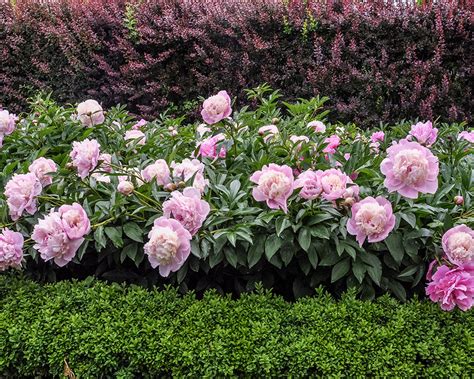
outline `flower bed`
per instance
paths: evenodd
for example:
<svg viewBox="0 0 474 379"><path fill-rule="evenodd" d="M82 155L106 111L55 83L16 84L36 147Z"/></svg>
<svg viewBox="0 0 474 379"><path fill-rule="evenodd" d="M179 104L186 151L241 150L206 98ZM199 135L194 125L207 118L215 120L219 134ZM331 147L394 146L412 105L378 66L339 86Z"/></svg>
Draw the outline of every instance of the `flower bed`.
<svg viewBox="0 0 474 379"><path fill-rule="evenodd" d="M97 102L89 101L74 108L61 108L48 98L32 101L32 112L17 119L2 112L3 145L0 156L4 189L1 220L4 231L0 238L1 268L22 266L36 277L80 277L91 273L108 279L153 284L170 282L178 284L181 290L213 288L238 293L252 289L259 281L281 293L302 296L321 283L335 293L354 287L364 299L389 291L404 301L408 295L425 292L425 275L430 282L426 293L448 311L457 305L465 311L473 305L474 274L473 186L473 133L463 129L465 124L406 123L364 133L351 124L326 124L326 112L319 112L326 99L315 98L291 104L279 102L279 93L263 86L247 92L250 100L260 104L256 109L232 110L231 99L224 90L202 103L203 124L184 124L184 119L162 115L154 122L135 121L120 106L105 113Z"/></svg>

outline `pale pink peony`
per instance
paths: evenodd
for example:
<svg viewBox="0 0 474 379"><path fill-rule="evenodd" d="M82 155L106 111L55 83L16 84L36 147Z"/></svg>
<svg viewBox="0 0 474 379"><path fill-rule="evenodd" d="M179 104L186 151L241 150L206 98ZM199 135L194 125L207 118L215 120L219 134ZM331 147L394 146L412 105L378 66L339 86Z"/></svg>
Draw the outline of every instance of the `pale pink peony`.
<svg viewBox="0 0 474 379"><path fill-rule="evenodd" d="M322 197L327 200L331 201L343 198L346 192L347 188L347 184L352 184L352 180L345 174L338 169L329 169L321 172L319 177L321 182L322 190L323 190Z"/></svg>
<svg viewBox="0 0 474 379"><path fill-rule="evenodd" d="M103 153L99 155L99 161L101 161L101 165L100 166L103 171L110 173L112 172L112 168L111 165L112 161L112 157L111 155L106 153Z"/></svg>
<svg viewBox="0 0 474 379"><path fill-rule="evenodd" d="M136 123L132 126L133 131L134 130L138 130L140 129L147 124L147 121L143 119L141 119Z"/></svg>
<svg viewBox="0 0 474 379"><path fill-rule="evenodd" d="M96 172L91 175L92 179L93 178L98 182L105 183L109 183L111 182L110 177L106 174L104 174Z"/></svg>
<svg viewBox="0 0 474 379"><path fill-rule="evenodd" d="M204 140L198 144L199 149L198 156L207 157L214 159L218 157L221 158L226 158L226 150L223 145L217 153L217 146L219 142L225 140L224 134L220 133L220 134L210 137Z"/></svg>
<svg viewBox="0 0 474 379"><path fill-rule="evenodd" d="M468 132L469 131L464 131L460 133L459 134L458 138L460 139L464 139L471 143L474 143L474 131Z"/></svg>
<svg viewBox="0 0 474 379"><path fill-rule="evenodd" d="M95 140L86 139L81 142L73 141L73 149L70 154L72 161L73 166L77 169L79 176L83 179L88 176L90 172L96 168L98 163L100 152L100 144Z"/></svg>
<svg viewBox="0 0 474 379"><path fill-rule="evenodd" d="M162 159L159 159L152 164L148 165L145 169L141 171L141 175L145 182L151 182L154 178L159 186L163 186L171 182L170 175L170 170L166 161Z"/></svg>
<svg viewBox="0 0 474 379"><path fill-rule="evenodd" d="M33 247L40 252L41 258L46 261L53 259L58 266L62 267L72 260L84 240L84 238L73 239L71 240L64 229L64 223L59 213L52 211L42 219L39 220L37 225L35 225L31 238L36 242Z"/></svg>
<svg viewBox="0 0 474 379"><path fill-rule="evenodd" d="M294 144L296 145L296 149L299 150L300 150L303 144L303 143L307 143L310 141L308 137L304 136L299 136L293 135L291 136L290 137L290 141Z"/></svg>
<svg viewBox="0 0 474 379"><path fill-rule="evenodd" d="M132 144L141 145L145 145L146 143L146 137L144 133L140 130L130 130L125 133L124 139L127 141L130 141L126 144L129 145L134 145Z"/></svg>
<svg viewBox="0 0 474 379"><path fill-rule="evenodd" d="M72 205L64 205L59 208L58 212L61 218L62 225L64 230L66 234L71 240L80 238L86 235L90 232L91 228L90 221L85 211L81 205L77 203L73 203Z"/></svg>
<svg viewBox="0 0 474 379"><path fill-rule="evenodd" d="M219 91L217 95L212 96L205 100L203 104L203 108L201 112L204 121L208 124L214 124L231 115L232 110L231 107L231 99L226 91Z"/></svg>
<svg viewBox="0 0 474 379"><path fill-rule="evenodd" d="M195 188L199 189L202 194L208 185L208 180L204 178L204 164L196 159L191 160L186 158L180 163L176 163L174 162L170 165L173 170L173 177L178 178L184 181L187 181L194 177L194 180L192 186Z"/></svg>
<svg viewBox="0 0 474 379"><path fill-rule="evenodd" d="M272 139L279 134L279 132L278 128L274 125L268 125L260 127L258 131L259 135L263 136L263 140L267 143L268 141Z"/></svg>
<svg viewBox="0 0 474 379"><path fill-rule="evenodd" d="M200 124L197 128L197 132L199 135L199 137L201 137L206 133L211 132L211 129L205 124Z"/></svg>
<svg viewBox="0 0 474 379"><path fill-rule="evenodd" d="M339 136L337 135L331 135L330 137L326 138L324 142L328 144L323 150L323 152L333 154L335 153L337 148L340 144L341 141Z"/></svg>
<svg viewBox="0 0 474 379"><path fill-rule="evenodd" d="M189 255L191 248L190 241L193 237L177 220L161 217L154 221L154 225L148 235L149 240L144 246L144 251L148 256L148 260L153 268L159 267L159 272L161 276L166 277L172 272L178 271L185 262Z"/></svg>
<svg viewBox="0 0 474 379"><path fill-rule="evenodd" d="M20 268L23 257L23 247L24 239L21 233L15 232L8 229L3 229L0 235L0 271L4 271L8 268Z"/></svg>
<svg viewBox="0 0 474 379"><path fill-rule="evenodd" d="M287 201L293 192L294 188L294 181L292 169L288 166L285 165L281 166L273 164L263 166L262 170L253 173L249 180L257 184L257 187L253 189L253 196L256 201L266 201L269 208L274 209L280 208L287 214Z"/></svg>
<svg viewBox="0 0 474 379"><path fill-rule="evenodd" d="M380 196L376 198L368 197L356 203L352 207L352 217L347 223L347 232L357 237L355 238L361 247L367 237L369 243L379 242L385 239L393 229L395 225L395 217L393 214L391 203L386 199Z"/></svg>
<svg viewBox="0 0 474 379"><path fill-rule="evenodd" d="M77 111L78 119L82 122L83 126L90 127L104 123L105 118L103 110L99 103L95 100L89 99L77 105Z"/></svg>
<svg viewBox="0 0 474 379"><path fill-rule="evenodd" d="M173 218L180 222L184 227L187 230L193 235L195 235L201 227L210 211L210 206L205 200L201 200L201 192L197 189L192 187L188 187L183 190L183 194L178 191L172 191L171 198L163 203L163 216L169 218Z"/></svg>
<svg viewBox="0 0 474 379"><path fill-rule="evenodd" d="M123 180L125 181L120 181L117 187L118 192L126 196L128 196L133 193L134 189L133 183L132 183L129 181Z"/></svg>
<svg viewBox="0 0 474 379"><path fill-rule="evenodd" d="M431 121L424 123L419 122L416 124L411 126L411 130L410 130L409 134L417 139L418 143L429 147L436 142L438 130L437 128L433 128Z"/></svg>
<svg viewBox="0 0 474 379"><path fill-rule="evenodd" d="M6 110L0 110L0 147L2 147L4 135L10 135L15 129L15 123L18 119L16 115L12 114L11 114Z"/></svg>
<svg viewBox="0 0 474 379"><path fill-rule="evenodd" d="M442 237L442 244L443 250L450 262L455 265L474 264L474 230L463 224L461 224L448 230Z"/></svg>
<svg viewBox="0 0 474 379"><path fill-rule="evenodd" d="M51 184L53 180L49 173L57 172L57 166L53 160L44 158L45 157L41 157L32 162L32 163L29 167L29 172L35 174L38 179L43 187L45 187Z"/></svg>
<svg viewBox="0 0 474 379"><path fill-rule="evenodd" d="M384 183L389 192L397 192L406 197L416 199L419 192L433 194L437 191L438 185L439 162L437 158L432 154L430 150L416 142L410 142L405 140L401 140L387 149L388 157L383 160L380 167L381 171L386 177Z"/></svg>
<svg viewBox="0 0 474 379"><path fill-rule="evenodd" d="M313 122L309 122L307 126L314 129L315 132L319 133L323 133L326 131L326 127L323 122L319 121L311 121Z"/></svg>
<svg viewBox="0 0 474 379"><path fill-rule="evenodd" d="M432 277L432 280L426 288L426 293L432 301L440 304L441 308L446 311L452 311L456 305L463 311L467 311L473 307L474 303L474 264L468 264L463 266L450 269L447 265L440 266Z"/></svg>
<svg viewBox="0 0 474 379"><path fill-rule="evenodd" d="M294 183L294 188L302 188L300 192L299 191L299 196L307 200L313 200L319 197L322 191L322 185L321 187L320 177L321 171L306 170L298 175L298 176Z"/></svg>
<svg viewBox="0 0 474 379"><path fill-rule="evenodd" d="M373 133L370 138L370 139L372 143L382 142L384 139L385 135L383 131L379 131L374 133Z"/></svg>
<svg viewBox="0 0 474 379"><path fill-rule="evenodd" d="M13 221L18 220L22 215L24 211L32 215L37 211L37 202L36 197L40 195L42 190L41 184L36 175L32 173L26 174L15 174L6 185L4 193L7 199L7 203L9 208L9 213Z"/></svg>

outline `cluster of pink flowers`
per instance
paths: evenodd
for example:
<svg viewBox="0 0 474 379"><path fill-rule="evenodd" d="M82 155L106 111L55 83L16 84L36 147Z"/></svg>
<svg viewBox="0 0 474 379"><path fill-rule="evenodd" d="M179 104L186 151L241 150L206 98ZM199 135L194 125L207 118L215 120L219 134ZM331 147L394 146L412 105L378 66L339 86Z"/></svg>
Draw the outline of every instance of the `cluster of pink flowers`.
<svg viewBox="0 0 474 379"><path fill-rule="evenodd" d="M91 171L95 169L98 164L100 153L100 144L95 140L86 139L81 142L73 142L73 148L70 154L72 160L72 164L77 170L79 176L83 179L89 175Z"/></svg>
<svg viewBox="0 0 474 379"><path fill-rule="evenodd" d="M20 268L23 257L23 247L24 239L21 233L15 232L8 229L3 229L0 235L0 271L4 271L8 268Z"/></svg>
<svg viewBox="0 0 474 379"><path fill-rule="evenodd" d="M6 110L0 110L0 147L2 147L3 143L4 136L6 135L10 135L15 129L15 123L18 119L15 114L11 114Z"/></svg>
<svg viewBox="0 0 474 379"><path fill-rule="evenodd" d="M64 266L73 259L77 251L83 242L85 235L89 233L91 229L89 219L85 211L80 204L74 203L74 204L61 206L57 212L53 210L35 225L31 238L35 241L34 248L40 252L41 258L46 261L53 260L60 267Z"/></svg>
<svg viewBox="0 0 474 379"><path fill-rule="evenodd" d="M105 118L103 110L99 103L95 100L89 99L77 105L77 115L83 126L90 127L104 123Z"/></svg>

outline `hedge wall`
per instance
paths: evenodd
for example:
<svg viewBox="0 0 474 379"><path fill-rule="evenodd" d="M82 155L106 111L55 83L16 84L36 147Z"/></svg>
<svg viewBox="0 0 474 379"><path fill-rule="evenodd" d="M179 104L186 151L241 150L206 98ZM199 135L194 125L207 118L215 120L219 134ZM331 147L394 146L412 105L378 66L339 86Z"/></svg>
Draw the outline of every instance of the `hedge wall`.
<svg viewBox="0 0 474 379"><path fill-rule="evenodd" d="M337 302L321 291L317 297L301 299L295 303L289 303L267 292L243 295L238 301L209 292L199 301L191 294L181 297L172 289L159 292L140 288L106 284L89 280L81 282L59 282L52 285L44 285L3 274L0 278L0 377L48 377L62 375L64 358L78 377L147 377L170 376L185 377L247 376L300 377L314 375L322 376L433 377L467 377L472 370L474 351L472 338L474 331L474 312L441 312L436 305L427 302L411 301L403 305L386 296L374 302L361 302L348 294Z"/></svg>
<svg viewBox="0 0 474 379"><path fill-rule="evenodd" d="M20 0L15 7L0 5L0 80L1 84L0 103L14 111L24 110L26 99L39 89L54 92L54 97L63 101L76 101L91 97L102 101L107 107L117 103L127 104L132 111L147 116L154 116L171 104L181 104L224 88L233 96L241 95L244 89L266 82L275 88L282 88L289 98L328 95L331 99L332 117L341 121L353 121L366 126L403 119L433 119L439 117L445 121L471 120L474 101L472 94L472 1L467 1L464 10L443 1L440 5L424 7L403 6L394 2L357 2L345 0L329 6L312 1L175 1L152 0L148 2L96 0L89 1L61 0L47 5L27 0ZM190 110L196 110L197 103L184 104Z"/></svg>

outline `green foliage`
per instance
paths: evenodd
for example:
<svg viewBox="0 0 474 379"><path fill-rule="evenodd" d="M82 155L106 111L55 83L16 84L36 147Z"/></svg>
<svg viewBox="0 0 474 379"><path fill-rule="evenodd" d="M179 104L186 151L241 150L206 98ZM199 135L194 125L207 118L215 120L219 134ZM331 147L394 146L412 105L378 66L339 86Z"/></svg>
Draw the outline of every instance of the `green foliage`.
<svg viewBox="0 0 474 379"><path fill-rule="evenodd" d="M39 377L60 377L65 359L78 378L119 377L264 377L306 377L310 376L355 377L468 377L472 371L473 355L474 312L441 312L435 304L414 300L403 305L385 295L374 302L358 301L350 293L337 302L320 290L314 298L303 298L293 304L260 289L235 301L208 291L200 301L192 294L181 296L173 289L149 291L135 286L108 285L88 279L81 282L59 282L52 285L42 285L10 275L1 275L0 280L0 376L10 378L30 376Z"/></svg>

